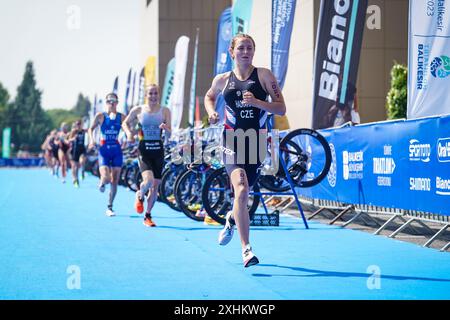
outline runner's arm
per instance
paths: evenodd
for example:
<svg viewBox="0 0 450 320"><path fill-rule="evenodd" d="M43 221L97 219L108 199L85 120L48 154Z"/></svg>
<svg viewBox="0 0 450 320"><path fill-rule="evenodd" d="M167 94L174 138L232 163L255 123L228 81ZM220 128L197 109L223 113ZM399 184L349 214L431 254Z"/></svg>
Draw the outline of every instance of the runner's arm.
<svg viewBox="0 0 450 320"><path fill-rule="evenodd" d="M226 73L217 75L213 80L210 88L207 92L204 99L204 103L206 111L207 111L209 120L211 124L215 124L218 120L219 116L215 108L215 102L218 96L225 86L226 80L229 76L229 73Z"/></svg>
<svg viewBox="0 0 450 320"><path fill-rule="evenodd" d="M103 120L103 116L102 113L97 113L94 118L93 121L92 125L91 125L88 130L89 142L90 140L89 145L94 145L95 140L93 136L93 132L97 127Z"/></svg>
<svg viewBox="0 0 450 320"><path fill-rule="evenodd" d="M129 140L132 140L133 135L131 127L133 122L136 120L137 116L141 110L141 107L139 106L135 106L137 107L132 108L129 114L123 120L122 127L126 135Z"/></svg>
<svg viewBox="0 0 450 320"><path fill-rule="evenodd" d="M277 80L273 74L269 69L263 68L257 69L261 72L260 76L260 80L265 90L270 96L272 100L271 102L264 101L256 99L249 91L244 94L244 102L249 103L254 106L265 111L278 115L285 115L286 111L286 108L283 96ZM246 102L246 97L248 100ZM248 94L249 98L247 98Z"/></svg>

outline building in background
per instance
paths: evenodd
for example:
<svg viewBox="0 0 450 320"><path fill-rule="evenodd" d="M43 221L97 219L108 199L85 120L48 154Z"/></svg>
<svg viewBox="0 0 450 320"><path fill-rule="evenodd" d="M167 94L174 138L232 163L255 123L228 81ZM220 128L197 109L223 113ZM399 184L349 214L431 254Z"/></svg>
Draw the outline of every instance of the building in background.
<svg viewBox="0 0 450 320"><path fill-rule="evenodd" d="M141 60L143 65L149 55L157 56L157 81L162 84L164 80L167 64L174 55L175 44L178 38L183 35L188 36L191 40L189 44L189 57L185 85L185 109L182 120L182 127L186 126L187 121L191 76L193 62L196 28L200 27L196 92L203 107L203 97L209 87L213 77L217 22L222 11L233 4L231 0L142 0ZM379 26L374 26L369 20L369 26L365 28L357 82L357 96L361 123L386 120L385 102L390 86L390 71L395 62L407 65L408 39L408 0L369 0L369 9L373 9L366 18L379 14ZM288 69L283 92L287 106L287 115L292 128L311 127L312 113L313 79L314 53L320 4L320 0L298 0L292 34ZM253 0L253 8L249 32L256 41L255 65L270 68L271 36L271 10L272 0Z"/></svg>

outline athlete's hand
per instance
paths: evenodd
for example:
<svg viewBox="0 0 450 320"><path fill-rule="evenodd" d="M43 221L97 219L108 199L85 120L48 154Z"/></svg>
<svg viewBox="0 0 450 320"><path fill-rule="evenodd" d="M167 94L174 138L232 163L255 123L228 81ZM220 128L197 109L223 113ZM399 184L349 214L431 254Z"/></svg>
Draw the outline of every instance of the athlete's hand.
<svg viewBox="0 0 450 320"><path fill-rule="evenodd" d="M257 105L257 101L258 101L251 92L246 90L246 91L243 92L243 98L242 102L245 104L255 106Z"/></svg>
<svg viewBox="0 0 450 320"><path fill-rule="evenodd" d="M164 122L160 124L159 128L162 130L170 130L170 129L166 122Z"/></svg>
<svg viewBox="0 0 450 320"><path fill-rule="evenodd" d="M208 119L210 124L214 125L215 124L218 122L219 118L219 116L217 112L213 112L215 113L210 114Z"/></svg>
<svg viewBox="0 0 450 320"><path fill-rule="evenodd" d="M95 147L95 143L89 143L88 148L89 150L93 150Z"/></svg>

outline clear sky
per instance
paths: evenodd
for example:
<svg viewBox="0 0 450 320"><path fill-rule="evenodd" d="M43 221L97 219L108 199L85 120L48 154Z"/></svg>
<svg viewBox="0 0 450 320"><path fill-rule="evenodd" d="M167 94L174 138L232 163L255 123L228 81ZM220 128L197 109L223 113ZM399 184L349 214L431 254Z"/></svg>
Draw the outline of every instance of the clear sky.
<svg viewBox="0 0 450 320"><path fill-rule="evenodd" d="M37 85L43 92L42 105L44 109L73 107L80 92L89 97L92 102L96 93L103 98L112 89L114 78L119 74L119 97L124 95L127 75L130 67L136 70L141 68L144 62L139 61L140 53L139 41L140 21L140 0L0 0L0 81L7 89L13 99L23 76L26 62L32 60L35 68Z"/></svg>

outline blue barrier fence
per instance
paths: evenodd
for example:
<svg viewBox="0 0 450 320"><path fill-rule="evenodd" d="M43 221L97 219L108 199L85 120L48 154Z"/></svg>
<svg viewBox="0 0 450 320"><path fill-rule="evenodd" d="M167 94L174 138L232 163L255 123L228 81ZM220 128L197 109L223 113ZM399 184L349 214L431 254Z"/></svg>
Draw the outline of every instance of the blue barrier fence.
<svg viewBox="0 0 450 320"><path fill-rule="evenodd" d="M44 166L45 162L44 158L0 158L0 167L29 167Z"/></svg>
<svg viewBox="0 0 450 320"><path fill-rule="evenodd" d="M422 211L450 216L450 116L411 120L390 121L358 126L323 130L319 130L330 144L333 159L329 174L320 184L311 188L298 189L299 194L310 198L337 201L348 204L377 206L391 208Z"/></svg>

